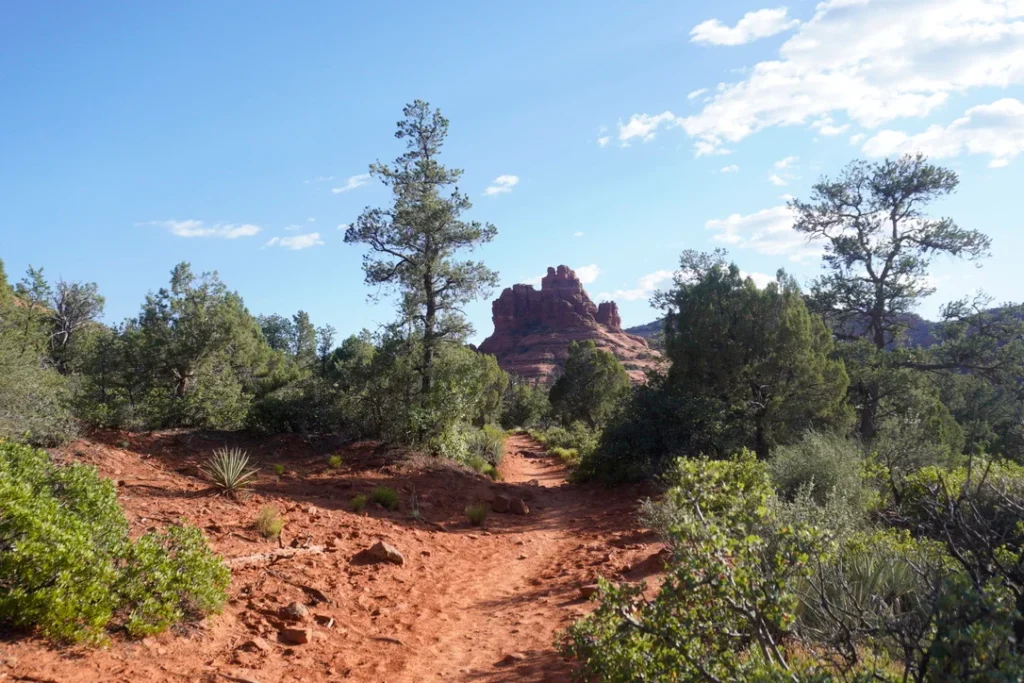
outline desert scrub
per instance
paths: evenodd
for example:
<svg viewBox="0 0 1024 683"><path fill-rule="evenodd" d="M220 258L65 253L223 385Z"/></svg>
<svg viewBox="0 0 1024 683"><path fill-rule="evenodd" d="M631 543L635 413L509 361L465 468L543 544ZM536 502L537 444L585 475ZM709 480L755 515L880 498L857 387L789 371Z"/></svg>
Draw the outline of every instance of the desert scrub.
<svg viewBox="0 0 1024 683"><path fill-rule="evenodd" d="M482 429L472 431L467 438L467 448L471 459L481 459L495 466L499 465L505 454L505 434L499 427L492 425L485 425Z"/></svg>
<svg viewBox="0 0 1024 683"><path fill-rule="evenodd" d="M273 464L273 471L277 477L281 477L286 473L286 467L282 464Z"/></svg>
<svg viewBox="0 0 1024 683"><path fill-rule="evenodd" d="M376 503L388 510L395 510L398 506L398 494L394 489L384 486L378 486L371 492L371 499Z"/></svg>
<svg viewBox="0 0 1024 683"><path fill-rule="evenodd" d="M223 448L214 451L212 455L201 468L214 485L225 493L236 497L252 485L256 478L258 470L249 465L249 455L244 451L237 448Z"/></svg>
<svg viewBox="0 0 1024 683"><path fill-rule="evenodd" d="M220 559L210 551L201 533L196 528L173 526L163 533L149 533L133 543L128 536L128 524L117 504L114 483L99 477L94 467L78 464L56 466L45 452L16 444L0 443L0 621L17 628L37 628L41 635L59 642L99 642L105 640L107 627L123 627L132 635L155 633L182 619L196 618L221 609L230 575Z"/></svg>
<svg viewBox="0 0 1024 683"><path fill-rule="evenodd" d="M335 470L342 468L343 460L339 454L335 454L330 456L327 460L327 464L330 469Z"/></svg>
<svg viewBox="0 0 1024 683"><path fill-rule="evenodd" d="M270 506L266 506L261 509L255 520L253 525L256 531L262 536L267 539L271 539L279 537L280 533L284 526L284 522L276 508Z"/></svg>
<svg viewBox="0 0 1024 683"><path fill-rule="evenodd" d="M477 503L466 506L465 513L467 518L472 525L477 526L482 525L489 515L490 509L489 505L486 503Z"/></svg>
<svg viewBox="0 0 1024 683"><path fill-rule="evenodd" d="M578 450L574 448L555 447L550 449L549 453L558 458L563 462L570 465L574 465L578 464L580 458Z"/></svg>
<svg viewBox="0 0 1024 683"><path fill-rule="evenodd" d="M353 512L358 513L364 509L368 501L368 497L364 494L360 494L355 496L351 500L351 505Z"/></svg>

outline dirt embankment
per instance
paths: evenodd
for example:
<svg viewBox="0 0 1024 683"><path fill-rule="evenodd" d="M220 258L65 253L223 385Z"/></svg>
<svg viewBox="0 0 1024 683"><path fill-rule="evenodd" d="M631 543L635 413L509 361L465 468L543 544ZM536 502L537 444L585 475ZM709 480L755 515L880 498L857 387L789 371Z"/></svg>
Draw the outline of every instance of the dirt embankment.
<svg viewBox="0 0 1024 683"><path fill-rule="evenodd" d="M102 474L119 481L120 499L136 534L183 519L204 529L214 549L230 559L278 550L279 542L260 539L250 526L262 506L276 506L286 520L281 546L308 549L293 556L235 566L226 610L199 624L135 642L116 637L109 647L94 650L53 648L35 638L0 636L0 681L259 681L562 681L572 669L552 647L557 632L593 607L579 593L598 576L642 580L650 577L650 557L661 548L651 534L636 527L638 489L615 489L567 484L564 468L525 436L510 437L500 483L427 458L398 459L371 443L309 445L294 437L248 438L187 433L160 433L145 437L111 435L70 445L59 456L99 465ZM196 464L224 441L246 448L263 468L255 493L240 503L210 494ZM524 499L530 514L492 514L481 528L469 525L463 512L468 503L493 500L498 494ZM359 516L350 511L350 499L379 485L390 485L401 493L401 507L392 513L372 505ZM309 629L310 643L292 644L281 641L281 609L296 601L310 612L298 626ZM404 555L403 565L364 563L359 554L380 539L392 545ZM344 464L334 471L326 467L326 455L340 453ZM270 473L277 462L288 470L281 478Z"/></svg>

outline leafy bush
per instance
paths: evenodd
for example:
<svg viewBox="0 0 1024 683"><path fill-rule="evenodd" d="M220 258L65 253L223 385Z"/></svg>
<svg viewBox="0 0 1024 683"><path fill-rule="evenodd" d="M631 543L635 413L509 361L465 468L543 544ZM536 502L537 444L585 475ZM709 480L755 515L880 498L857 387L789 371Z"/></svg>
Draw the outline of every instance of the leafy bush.
<svg viewBox="0 0 1024 683"><path fill-rule="evenodd" d="M467 442L467 447L470 458L480 458L496 466L500 464L505 454L505 434L501 429L493 425L486 425L481 429L470 432Z"/></svg>
<svg viewBox="0 0 1024 683"><path fill-rule="evenodd" d="M566 464L574 466L579 463L580 458L578 449L572 448L555 447L548 450L550 454L558 458Z"/></svg>
<svg viewBox="0 0 1024 683"><path fill-rule="evenodd" d="M247 424L251 429L265 433L285 433L314 434L336 433L350 421L343 398L332 384L319 378L308 378L275 390L254 401L248 413Z"/></svg>
<svg viewBox="0 0 1024 683"><path fill-rule="evenodd" d="M371 499L376 503L388 510L393 510L397 509L399 502L398 493L392 488L384 486L377 486L371 493Z"/></svg>
<svg viewBox="0 0 1024 683"><path fill-rule="evenodd" d="M286 467L282 464L278 463L273 465L273 470L276 476L281 477L286 473Z"/></svg>
<svg viewBox="0 0 1024 683"><path fill-rule="evenodd" d="M855 443L838 436L819 432L808 432L796 444L778 447L769 463L770 474L780 495L787 500L793 500L800 491L807 491L818 504L824 504L828 496L834 491L852 500L861 498L864 491L864 472L862 451Z"/></svg>
<svg viewBox="0 0 1024 683"><path fill-rule="evenodd" d="M284 525L284 521L280 516L276 508L267 506L261 509L254 523L255 530L264 538L271 539L279 537Z"/></svg>
<svg viewBox="0 0 1024 683"><path fill-rule="evenodd" d="M472 525L477 526L482 525L489 515L490 509L489 505L486 503L477 503L466 506L465 514Z"/></svg>
<svg viewBox="0 0 1024 683"><path fill-rule="evenodd" d="M343 460L341 456L337 454L334 454L329 457L327 461L328 467L336 470L342 468Z"/></svg>
<svg viewBox="0 0 1024 683"><path fill-rule="evenodd" d="M368 501L368 497L363 494L358 494L351 499L351 505L353 512L358 513L363 510L366 505Z"/></svg>
<svg viewBox="0 0 1024 683"><path fill-rule="evenodd" d="M184 618L198 617L221 608L230 575L219 559L209 551L199 530L187 527L173 527L163 534L149 533L133 544L128 536L128 526L118 506L114 484L97 476L95 468L79 464L55 466L45 452L9 443L0 443L0 620L21 628L37 627L42 635L58 641L100 641L112 620L134 635L154 632Z"/></svg>
<svg viewBox="0 0 1024 683"><path fill-rule="evenodd" d="M551 411L546 389L542 386L534 386L526 384L515 384L510 386L504 395L501 418L501 426L507 429L516 428L530 428L539 423Z"/></svg>
<svg viewBox="0 0 1024 683"><path fill-rule="evenodd" d="M18 440L35 445L53 446L75 439L78 429L69 407L71 399L68 380L52 369L40 367L38 361L3 362L8 359L0 358L0 439Z"/></svg>
<svg viewBox="0 0 1024 683"><path fill-rule="evenodd" d="M141 537L130 549L122 576L121 599L129 608L125 628L130 635L139 637L159 632L184 619L197 619L209 613L218 611L226 598L226 590L230 581L230 572L220 559L210 551L201 532L193 527L172 526L164 533L150 533Z"/></svg>
<svg viewBox="0 0 1024 683"><path fill-rule="evenodd" d="M253 484L256 479L258 470L249 466L249 458L247 453L237 448L225 448L214 450L213 455L201 468L215 486L232 496L236 496Z"/></svg>

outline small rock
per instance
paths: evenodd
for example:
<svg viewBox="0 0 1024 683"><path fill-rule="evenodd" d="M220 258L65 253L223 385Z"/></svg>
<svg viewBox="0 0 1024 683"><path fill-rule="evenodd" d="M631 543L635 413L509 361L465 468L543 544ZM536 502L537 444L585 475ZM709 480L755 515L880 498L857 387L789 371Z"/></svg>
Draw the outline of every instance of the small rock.
<svg viewBox="0 0 1024 683"><path fill-rule="evenodd" d="M523 654L518 652L514 652L508 654L497 663L498 666L510 666L525 660L526 656Z"/></svg>
<svg viewBox="0 0 1024 683"><path fill-rule="evenodd" d="M510 496L502 495L497 495L491 505L492 510L496 513L504 513L509 511L511 500Z"/></svg>
<svg viewBox="0 0 1024 683"><path fill-rule="evenodd" d="M388 562L400 565L404 565L404 557L398 549L391 545L382 541L378 541L366 551L367 556L372 559L381 562Z"/></svg>
<svg viewBox="0 0 1024 683"><path fill-rule="evenodd" d="M334 624L334 618L327 615L319 614L315 614L314 619L317 624L325 628L331 628Z"/></svg>
<svg viewBox="0 0 1024 683"><path fill-rule="evenodd" d="M280 616L284 619L290 621L305 621L309 615L308 609L303 605L297 602L293 602L288 605L280 609Z"/></svg>
<svg viewBox="0 0 1024 683"><path fill-rule="evenodd" d="M241 644L238 649L253 651L266 652L270 652L270 646L265 639L257 636L250 639Z"/></svg>
<svg viewBox="0 0 1024 683"><path fill-rule="evenodd" d="M532 479L528 481L525 483L529 486L540 486L540 483L538 479Z"/></svg>
<svg viewBox="0 0 1024 683"><path fill-rule="evenodd" d="M292 645L308 644L313 638L313 632L311 628L284 628L279 630L278 634L281 642Z"/></svg>
<svg viewBox="0 0 1024 683"><path fill-rule="evenodd" d="M521 498L514 498L510 500L509 510L513 513L519 515L525 515L529 514L529 508Z"/></svg>
<svg viewBox="0 0 1024 683"><path fill-rule="evenodd" d="M588 584L580 587L580 594L583 598L588 599L598 592L599 588L597 584Z"/></svg>

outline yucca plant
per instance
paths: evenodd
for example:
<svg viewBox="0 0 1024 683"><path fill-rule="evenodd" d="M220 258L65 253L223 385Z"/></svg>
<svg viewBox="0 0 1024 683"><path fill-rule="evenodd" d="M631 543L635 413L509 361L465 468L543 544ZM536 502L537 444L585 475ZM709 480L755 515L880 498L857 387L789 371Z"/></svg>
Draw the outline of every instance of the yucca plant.
<svg viewBox="0 0 1024 683"><path fill-rule="evenodd" d="M477 526L482 525L489 515L490 509L489 505L486 503L477 503L466 506L465 514L472 525Z"/></svg>
<svg viewBox="0 0 1024 683"><path fill-rule="evenodd" d="M214 484L218 488L235 497L241 492L252 485L259 470L250 466L248 453L238 448L230 448L225 447L214 451L213 455L200 468Z"/></svg>

